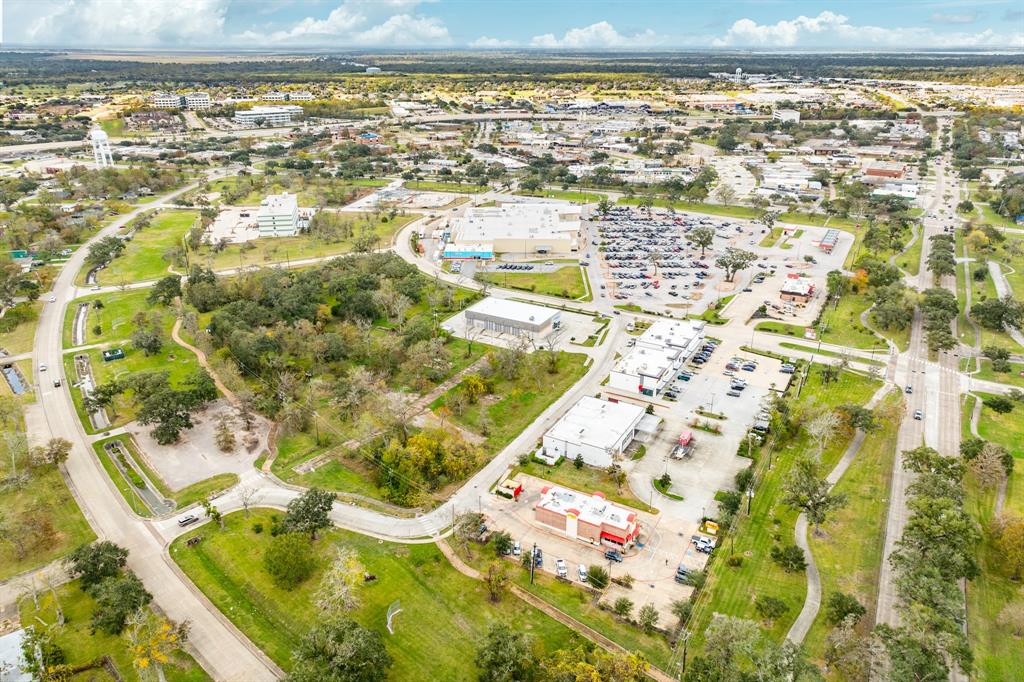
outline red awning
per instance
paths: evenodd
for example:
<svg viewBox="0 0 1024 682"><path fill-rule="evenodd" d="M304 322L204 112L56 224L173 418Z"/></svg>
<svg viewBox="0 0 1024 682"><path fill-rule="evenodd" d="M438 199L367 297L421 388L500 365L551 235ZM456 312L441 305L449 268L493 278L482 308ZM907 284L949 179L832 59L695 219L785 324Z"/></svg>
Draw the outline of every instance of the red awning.
<svg viewBox="0 0 1024 682"><path fill-rule="evenodd" d="M606 531L601 531L601 538L610 540L621 545L626 545L627 539L613 534Z"/></svg>

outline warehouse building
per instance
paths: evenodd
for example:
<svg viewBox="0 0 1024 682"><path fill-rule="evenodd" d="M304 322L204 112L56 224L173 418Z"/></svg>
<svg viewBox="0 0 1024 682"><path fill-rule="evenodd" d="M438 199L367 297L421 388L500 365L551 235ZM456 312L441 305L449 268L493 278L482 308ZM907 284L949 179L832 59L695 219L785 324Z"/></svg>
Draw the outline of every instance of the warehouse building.
<svg viewBox="0 0 1024 682"><path fill-rule="evenodd" d="M705 322L692 320L674 320L661 318L655 321L637 340L637 346L651 348L665 348L678 351L680 363L685 362L701 347L704 341Z"/></svg>
<svg viewBox="0 0 1024 682"><path fill-rule="evenodd" d="M646 413L643 407L628 403L614 403L587 396L574 405L543 437L543 457L547 460L556 460L561 457L574 461L578 455L590 466L606 468L619 458L636 437L638 428Z"/></svg>
<svg viewBox="0 0 1024 682"><path fill-rule="evenodd" d="M521 302L493 297L488 297L465 310L466 327L478 327L495 334L503 334L528 338L536 342L546 339L560 324L561 313L556 310Z"/></svg>
<svg viewBox="0 0 1024 682"><path fill-rule="evenodd" d="M618 506L606 500L603 494L598 492L588 496L573 490L557 486L547 486L541 489L541 498L534 507L535 521L560 532L570 539L584 541L596 546L606 546L618 549L627 549L636 544L640 534L641 526L637 513Z"/></svg>
<svg viewBox="0 0 1024 682"><path fill-rule="evenodd" d="M452 240L455 245L470 245L489 244L495 253L549 256L567 256L578 251L581 231L580 208L567 205L551 203L519 203L492 207L474 207L466 209L465 214L452 222Z"/></svg>
<svg viewBox="0 0 1024 682"><path fill-rule="evenodd" d="M611 372L607 386L610 390L614 389L626 396L633 396L650 398L659 395L675 376L676 371L683 362L681 351L674 348L642 346L638 344L632 348L616 363Z"/></svg>
<svg viewBox="0 0 1024 682"><path fill-rule="evenodd" d="M257 215L257 220L260 237L284 237L295 236L298 232L299 213L296 195L288 193L277 195L270 195L261 202Z"/></svg>

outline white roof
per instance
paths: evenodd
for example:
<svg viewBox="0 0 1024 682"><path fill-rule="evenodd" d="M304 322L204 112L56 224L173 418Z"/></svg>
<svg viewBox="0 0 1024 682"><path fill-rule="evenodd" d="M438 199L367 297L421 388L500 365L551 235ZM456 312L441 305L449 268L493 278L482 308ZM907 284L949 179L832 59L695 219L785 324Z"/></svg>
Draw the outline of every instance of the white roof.
<svg viewBox="0 0 1024 682"><path fill-rule="evenodd" d="M468 208L464 215L454 220L452 230L457 242L488 242L497 239L571 239L580 228L579 207L550 203L517 203L491 207L478 207Z"/></svg>
<svg viewBox="0 0 1024 682"><path fill-rule="evenodd" d="M295 194L288 193L284 193L279 195L270 195L261 201L259 212L262 215L291 215L297 211L297 198Z"/></svg>
<svg viewBox="0 0 1024 682"><path fill-rule="evenodd" d="M673 363L679 356L681 351L675 348L643 346L636 345L616 363L614 370L623 374L634 376L642 375L659 378L672 367Z"/></svg>
<svg viewBox="0 0 1024 682"><path fill-rule="evenodd" d="M560 486L552 486L545 491L536 506L563 515L574 513L580 520L595 526L606 525L626 531L636 520L636 513L618 506L608 501L601 494L586 495Z"/></svg>
<svg viewBox="0 0 1024 682"><path fill-rule="evenodd" d="M624 435L633 429L645 413L644 408L630 403L613 403L589 396L585 396L578 402L547 432L547 436L562 441L587 445L599 448L611 448L618 444Z"/></svg>
<svg viewBox="0 0 1024 682"><path fill-rule="evenodd" d="M466 310L502 318L516 322L538 324L559 316L559 311L535 305L512 300L493 297L487 297Z"/></svg>
<svg viewBox="0 0 1024 682"><path fill-rule="evenodd" d="M810 295L813 285L811 279L801 278L787 278L781 288L782 293L802 295L806 296Z"/></svg>
<svg viewBox="0 0 1024 682"><path fill-rule="evenodd" d="M671 320L662 318L655 321L638 339L638 344L654 347L688 348L695 338L703 337L705 322L689 320Z"/></svg>

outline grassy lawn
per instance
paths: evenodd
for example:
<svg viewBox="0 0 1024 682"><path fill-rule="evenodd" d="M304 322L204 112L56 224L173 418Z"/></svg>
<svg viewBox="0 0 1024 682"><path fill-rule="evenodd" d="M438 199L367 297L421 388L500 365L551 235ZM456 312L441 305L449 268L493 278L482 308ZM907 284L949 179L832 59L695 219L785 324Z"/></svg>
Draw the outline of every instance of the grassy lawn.
<svg viewBox="0 0 1024 682"><path fill-rule="evenodd" d="M982 222L986 224L990 224L997 227L1005 227L1014 228L1019 226L1015 222L995 212L988 203L981 203L977 205L981 208L982 216Z"/></svg>
<svg viewBox="0 0 1024 682"><path fill-rule="evenodd" d="M266 265L291 261L346 254L352 252L358 236L372 232L380 248L391 244L395 234L408 223L420 217L418 214L397 215L387 222L378 222L365 213L362 217L368 227L365 232L357 228L358 235L335 242L325 242L308 233L292 237L260 238L244 244L232 244L215 253L207 244L202 246L191 256L194 262L200 263L215 270L221 270L243 266Z"/></svg>
<svg viewBox="0 0 1024 682"><path fill-rule="evenodd" d="M577 470L572 461L562 461L559 465L550 466L531 459L527 464L516 467L513 474L521 472L586 493L601 492L610 501L652 513L658 511L639 499L625 485L620 491L609 478L605 470L585 465Z"/></svg>
<svg viewBox="0 0 1024 682"><path fill-rule="evenodd" d="M759 241L759 246L763 248L769 248L775 245L776 243L782 235L784 231L782 227L774 227Z"/></svg>
<svg viewBox="0 0 1024 682"><path fill-rule="evenodd" d="M860 316L871 304L867 296L848 293L842 296L834 309L830 308L823 312L824 330L819 324L819 333L824 342L860 349L869 349L882 345L882 341L875 336L872 332L861 324Z"/></svg>
<svg viewBox="0 0 1024 682"><path fill-rule="evenodd" d="M299 207L314 207L321 203L338 206L344 205L366 193L367 189L386 186L390 181L382 179L360 179L344 180L333 178L329 179L312 177L308 179L298 173L273 176L233 177L219 179L210 183L209 193L222 193L229 190L234 190L240 183L255 179L255 186L246 193L229 202L225 201L225 196L218 197L214 203L219 203L238 206L257 206L268 195L289 192L296 194Z"/></svg>
<svg viewBox="0 0 1024 682"><path fill-rule="evenodd" d="M759 322L754 328L758 331L762 331L781 335L794 336L800 338L805 338L805 327L803 326L768 320Z"/></svg>
<svg viewBox="0 0 1024 682"><path fill-rule="evenodd" d="M921 253L923 244L923 237L919 236L904 253L897 255L895 261L896 265L912 275L919 275Z"/></svg>
<svg viewBox="0 0 1024 682"><path fill-rule="evenodd" d="M772 469L767 469L767 452L758 453L756 463L759 473L750 515L739 519L734 537L725 540L718 555L728 554L743 557L740 567L729 567L723 556L717 556L711 564L708 581L690 624L695 636L690 651L703 646L703 633L714 613L759 620L753 604L758 596L771 596L782 600L789 610L765 630L772 639L780 642L801 610L806 591L806 576L802 573L787 573L768 555L774 543L791 544L798 511L781 503L783 482L797 458L813 448L810 436L803 432L772 453ZM848 372L842 372L838 381L826 386L821 385L820 372L812 371L801 398L791 402L797 411L812 404L831 407L846 403L865 404L878 385L876 381ZM838 434L824 450L821 459L824 471L831 470L846 448L851 434Z"/></svg>
<svg viewBox="0 0 1024 682"><path fill-rule="evenodd" d="M674 201L663 198L654 198L653 207L672 208L678 211L685 211L736 218L757 219L763 214L761 210L755 208L735 205L730 206L700 202L690 202L679 200ZM640 205L643 199L639 197L624 197L619 199L617 203L631 205Z"/></svg>
<svg viewBox="0 0 1024 682"><path fill-rule="evenodd" d="M981 572L967 587L968 630L975 659L975 679L989 681L1019 679L1024 666L1024 649L1019 640L1013 637L1006 628L997 625L997 617L1006 604L1024 599L1024 584L1010 580L1001 555L994 545L989 534L985 531L978 555ZM967 482L966 508L985 530L994 517L995 492L982 490L970 476ZM1020 515L1024 514L1024 472L1018 466L1013 472L1008 483L1005 510Z"/></svg>
<svg viewBox="0 0 1024 682"><path fill-rule="evenodd" d="M372 538L336 529L325 534L316 544L320 565L313 576L290 593L274 586L262 565L263 553L271 538L268 531L258 535L250 529L256 521L269 528L272 511L256 510L249 519L241 513L227 515L225 532L206 525L174 541L170 555L215 605L259 647L286 670L290 668L291 654L306 631L321 619L311 600L332 547L339 544L354 550L367 571L377 576L377 580L358 589L361 605L348 614L369 629L380 632L394 661L389 678L399 680L472 680L477 676L473 662L477 647L491 625L500 621L530 634L547 653L570 644L574 636L568 629L507 594L498 606L489 602L483 584L457 573L433 544L405 545L381 542ZM395 635L388 634L385 625L387 608L400 598L402 611L395 619ZM204 535L204 541L194 548L186 548L184 542L193 535Z"/></svg>
<svg viewBox="0 0 1024 682"><path fill-rule="evenodd" d="M514 195L521 196L549 198L580 203L597 203L607 198L607 194L595 192L545 189L535 192L517 191Z"/></svg>
<svg viewBox="0 0 1024 682"><path fill-rule="evenodd" d="M453 415L452 419L470 430L481 433L481 416L487 414L491 427L486 437L485 448L492 454L499 452L530 424L553 402L587 373L584 364L588 355L558 352L557 372L535 377L524 371L514 381L495 375L492 395L501 397L495 402L482 400L466 409L462 415ZM435 409L445 404L446 394L431 403L431 408ZM460 390L458 385L451 391Z"/></svg>
<svg viewBox="0 0 1024 682"><path fill-rule="evenodd" d="M53 628L54 642L65 652L67 664L83 665L103 656L109 656L121 677L125 682L138 682L142 679L133 666L130 644L126 637L98 632L94 634L90 632L90 620L96 602L79 588L78 580L57 588L58 599L65 618L65 626ZM164 667L165 678L170 682L201 682L211 679L187 653L180 653L175 656L175 664L169 664ZM23 624L38 624L37 617L48 623L55 623L57 619L55 606L52 595L46 591L39 594L38 610L30 597L20 602L20 617ZM73 680L103 681L112 679L107 672L100 669L76 675Z"/></svg>
<svg viewBox="0 0 1024 682"><path fill-rule="evenodd" d="M44 304L40 300L32 303L24 302L16 304L9 309L3 318L0 318L0 349L6 350L9 355L16 355L31 352L39 314Z"/></svg>
<svg viewBox="0 0 1024 682"><path fill-rule="evenodd" d="M819 213L812 213L796 211L790 211L779 214L777 219L782 222L803 225L820 227L851 228L855 226L854 222L850 220Z"/></svg>
<svg viewBox="0 0 1024 682"><path fill-rule="evenodd" d="M1022 415L1024 408L1015 402L1015 407L1011 412L1004 414L997 413L988 406L983 405L978 426L979 435L983 438L1004 445L1015 458L1024 458L1024 419ZM974 392L983 400L993 397L993 394Z"/></svg>
<svg viewBox="0 0 1024 682"><path fill-rule="evenodd" d="M424 191L449 192L471 194L482 193L489 190L490 186L484 186L451 182L433 181L407 181L403 185L409 189Z"/></svg>
<svg viewBox="0 0 1024 682"><path fill-rule="evenodd" d="M986 359L982 359L980 371L972 376L978 379L992 381L1024 388L1024 364L1016 363L1011 363L1011 372L993 372L991 361Z"/></svg>
<svg viewBox="0 0 1024 682"><path fill-rule="evenodd" d="M83 345L127 340L133 330L132 319L138 312L156 310L163 312L163 324L168 338L174 321L173 312L167 308L154 308L147 303L148 290L138 289L85 297L78 299L67 307L63 327L63 344L66 349L73 346L72 334L74 317L79 303L92 303L97 300L101 301L102 308L91 307L88 313ZM93 330L98 323L101 333L95 334Z"/></svg>
<svg viewBox="0 0 1024 682"><path fill-rule="evenodd" d="M838 591L855 595L868 610L863 622L871 624L877 597L878 570L881 564L888 496L903 396L897 391L892 391L879 407L883 416L882 427L866 437L854 461L834 489L847 495L847 503L822 528L823 536L809 535L810 545L821 577L823 606L831 592ZM825 650L826 638L831 627L827 622L822 607L804 643L812 658L821 662Z"/></svg>
<svg viewBox="0 0 1024 682"><path fill-rule="evenodd" d="M502 287L529 291L540 294L571 299L580 299L588 294L583 280L581 267L573 266L564 266L552 272L530 273L505 273L501 272L487 273L480 273L479 278L485 281Z"/></svg>
<svg viewBox="0 0 1024 682"><path fill-rule="evenodd" d="M818 356L842 359L844 354L825 349L819 349L814 346L795 343L781 342L779 345L784 348L802 351L806 353L813 353ZM858 357L860 356L850 356L851 361L866 364L881 366L885 365L884 360L874 360ZM885 358L884 347L879 346L880 351L877 355L881 358Z"/></svg>
<svg viewBox="0 0 1024 682"><path fill-rule="evenodd" d="M182 238L198 217L198 213L194 211L169 211L161 213L154 218L151 225L135 233L122 255L112 261L108 266L97 273L97 278L101 285L107 286L162 278L168 274L168 261L164 260L163 255L168 249L181 243Z"/></svg>
<svg viewBox="0 0 1024 682"><path fill-rule="evenodd" d="M232 473L220 474L175 491L166 484L156 471L149 467L139 451L133 439L128 436L115 436L95 442L93 446L101 460L109 458L102 445L112 441L119 441L128 451L134 461L142 470L163 498L174 500L178 509L187 507L208 497L212 497L237 483L239 479L237 475ZM118 485L122 493L131 505L133 499L137 501L137 495L129 494ZM110 475L116 482L121 473L115 469L118 476Z"/></svg>

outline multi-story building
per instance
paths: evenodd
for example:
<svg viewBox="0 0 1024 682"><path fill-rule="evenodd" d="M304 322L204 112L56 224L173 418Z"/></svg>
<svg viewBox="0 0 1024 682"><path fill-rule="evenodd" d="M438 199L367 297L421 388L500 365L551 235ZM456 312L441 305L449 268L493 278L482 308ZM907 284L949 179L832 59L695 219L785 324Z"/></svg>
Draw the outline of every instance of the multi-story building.
<svg viewBox="0 0 1024 682"><path fill-rule="evenodd" d="M260 237L285 237L297 235L298 229L298 208L296 195L288 193L277 195L270 195L261 202L257 215L257 220Z"/></svg>
<svg viewBox="0 0 1024 682"><path fill-rule="evenodd" d="M162 108L181 108L183 105L183 100L182 95L165 93L157 93L150 97L151 104L155 107Z"/></svg>
<svg viewBox="0 0 1024 682"><path fill-rule="evenodd" d="M291 124L294 116L300 115L304 112L301 107L294 105L280 105L276 106L255 106L250 109L235 111L234 122L246 127L255 127L261 125L273 127Z"/></svg>
<svg viewBox="0 0 1024 682"><path fill-rule="evenodd" d="M202 92L194 92L184 95L183 99L185 107L192 110L206 110L212 108L212 102L208 93Z"/></svg>

